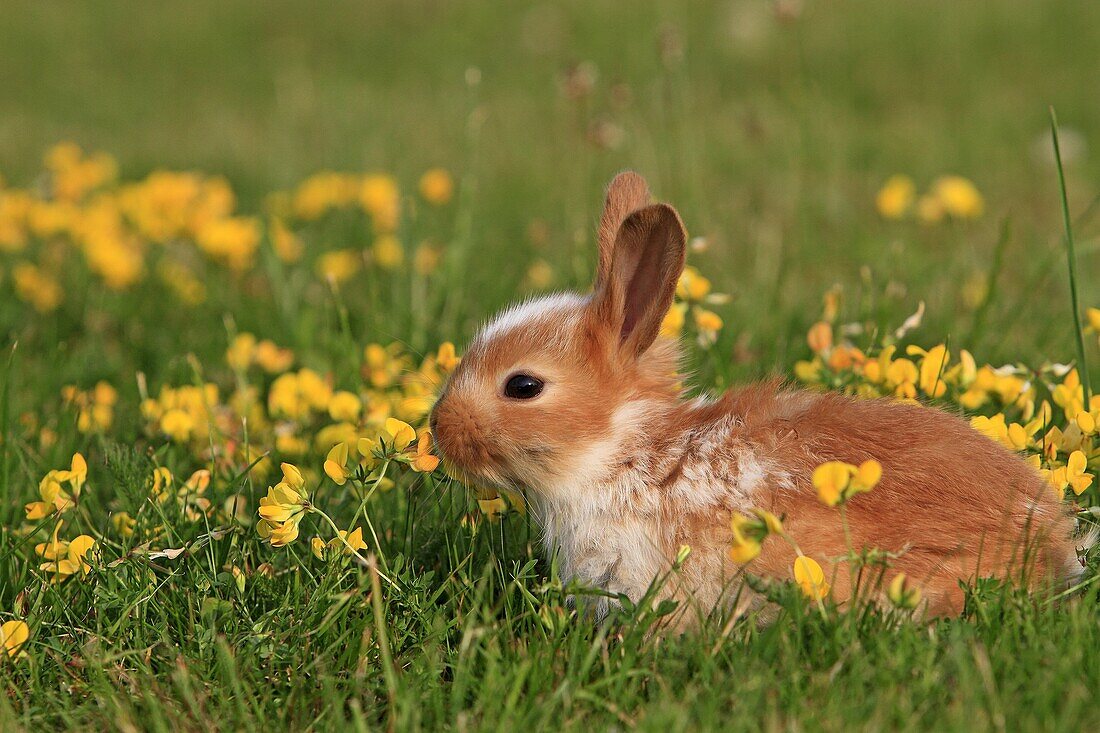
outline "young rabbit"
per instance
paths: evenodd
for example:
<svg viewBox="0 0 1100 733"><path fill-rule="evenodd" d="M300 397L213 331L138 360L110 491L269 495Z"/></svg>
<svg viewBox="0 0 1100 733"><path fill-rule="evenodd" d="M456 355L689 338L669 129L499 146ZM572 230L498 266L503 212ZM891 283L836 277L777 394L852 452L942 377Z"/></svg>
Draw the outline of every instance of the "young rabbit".
<svg viewBox="0 0 1100 733"><path fill-rule="evenodd" d="M841 514L820 501L810 478L816 466L834 460L857 464L875 458L884 469L877 487L848 501L847 514L852 545L898 553L880 587L901 571L922 590L925 614L959 614L965 597L960 583L987 576L1064 583L1081 571L1071 538L1073 521L1035 469L958 418L936 409L884 399L855 399L837 394L790 390L773 381L732 391L719 398L683 398L679 343L657 335L685 262L685 229L672 206L653 203L642 177L626 171L611 182L598 231L598 267L592 294L558 294L522 303L502 313L479 333L449 380L430 418L435 442L447 463L477 481L524 488L549 553L557 553L564 576L636 600L673 565L679 547L689 545L692 553L662 592L702 616L716 609L742 613L760 600L740 582L742 568L730 559L731 515L760 507L784 518L785 529L804 553L821 563L835 599L843 603L852 593ZM767 578L791 579L795 552L789 543L773 537L743 570Z"/></svg>

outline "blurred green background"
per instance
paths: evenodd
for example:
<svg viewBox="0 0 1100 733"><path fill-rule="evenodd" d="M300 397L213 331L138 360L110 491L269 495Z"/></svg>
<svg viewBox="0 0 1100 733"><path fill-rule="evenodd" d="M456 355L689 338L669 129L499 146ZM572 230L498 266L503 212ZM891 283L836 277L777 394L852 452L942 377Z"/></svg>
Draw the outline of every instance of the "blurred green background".
<svg viewBox="0 0 1100 733"><path fill-rule="evenodd" d="M785 365L805 351L802 334L819 313L821 294L835 283L845 286L847 317L865 315L895 326L924 299L930 307L921 341L952 338L987 359L1047 357L1065 361L1073 356L1056 177L1049 160L1048 105L1055 105L1064 128L1071 204L1078 223L1084 306L1100 303L1097 221L1089 204L1100 189L1100 162L1092 149L1100 132L1100 98L1094 91L1100 60L1100 5L1081 0L889 3L860 0L637 2L249 2L214 0L81 3L7 0L0 31L0 172L13 183L31 180L48 145L63 138L117 155L126 178L161 166L227 174L247 211L258 210L267 191L291 186L316 169L391 171L408 182L429 166L444 165L459 177L477 261L493 267L471 267L458 302L464 337L495 307L513 297L529 262L539 256L555 265L560 286L587 283L592 263L591 242L603 184L624 166L644 171L658 196L679 205L692 235L706 236L710 251L693 258L735 302L721 311L730 327L724 343L755 374ZM909 173L922 189L940 174L956 173L972 179L986 197L986 214L979 222L930 226L882 221L874 210L874 194L889 174ZM1005 263L981 327L974 332L975 298L965 295L987 276L1006 221Z"/></svg>

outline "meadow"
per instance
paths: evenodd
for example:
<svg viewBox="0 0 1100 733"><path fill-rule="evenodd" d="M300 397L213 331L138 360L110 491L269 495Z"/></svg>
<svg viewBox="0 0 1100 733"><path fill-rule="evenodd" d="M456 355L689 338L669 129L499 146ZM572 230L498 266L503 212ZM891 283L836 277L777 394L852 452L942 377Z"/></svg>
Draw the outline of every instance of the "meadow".
<svg viewBox="0 0 1100 733"><path fill-rule="evenodd" d="M1100 100L1092 93L1100 43L1100 7L1072 0L898 3L804 0L610 3L268 2L63 3L10 0L0 27L0 678L0 730L517 730L1088 730L1100 725L1100 590L1095 550L1079 585L1052 598L978 580L959 619L921 620L917 585L891 588L888 607L840 608L804 574L762 588L781 611L773 624L716 616L685 637L652 634L672 608L629 602L605 624L576 612L555 563L543 556L521 492L462 485L448 475L424 428L435 395L480 323L516 298L590 283L603 185L622 168L642 170L660 199L676 203L691 235L689 266L662 330L689 343L690 390L702 393L776 374L809 388L918 401L965 415L975 428L1033 461L1085 531L1100 520L1100 175ZM775 527L746 517L734 551L750 555ZM1066 199L1052 152L1050 106L1058 115Z"/></svg>

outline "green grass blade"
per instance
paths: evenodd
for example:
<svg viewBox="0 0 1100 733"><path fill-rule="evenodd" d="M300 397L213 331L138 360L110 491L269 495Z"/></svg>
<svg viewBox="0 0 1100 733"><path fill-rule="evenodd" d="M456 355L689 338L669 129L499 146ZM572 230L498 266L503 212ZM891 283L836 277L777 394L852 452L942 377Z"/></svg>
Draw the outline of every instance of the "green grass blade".
<svg viewBox="0 0 1100 733"><path fill-rule="evenodd" d="M1065 241L1067 256L1072 310L1073 314L1078 361L1078 366L1083 396L1083 404L1087 410L1091 394L1090 379L1085 354L1083 330L1081 321L1077 287L1076 262L1075 247L1059 141L1057 119L1053 105L1049 109L1053 147L1059 180L1060 192L1065 230Z"/></svg>

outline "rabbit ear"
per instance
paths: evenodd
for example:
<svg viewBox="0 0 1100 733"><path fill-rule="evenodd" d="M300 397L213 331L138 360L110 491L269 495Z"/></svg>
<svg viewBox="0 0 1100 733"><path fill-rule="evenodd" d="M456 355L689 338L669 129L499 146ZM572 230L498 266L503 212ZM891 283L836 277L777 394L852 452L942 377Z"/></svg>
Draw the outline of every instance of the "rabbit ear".
<svg viewBox="0 0 1100 733"><path fill-rule="evenodd" d="M608 186L605 205L599 224L597 240L599 257L596 276L595 289L600 290L610 273L612 257L616 239L624 220L631 214L649 204L651 199L648 185L642 176L632 171L624 171L616 176Z"/></svg>
<svg viewBox="0 0 1100 733"><path fill-rule="evenodd" d="M613 254L606 279L595 295L594 304L598 321L618 330L621 352L630 357L637 357L652 345L658 334L661 322L671 306L677 282L685 264L686 231L676 210L667 204L653 204L631 213L622 223L615 238Z"/></svg>

